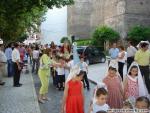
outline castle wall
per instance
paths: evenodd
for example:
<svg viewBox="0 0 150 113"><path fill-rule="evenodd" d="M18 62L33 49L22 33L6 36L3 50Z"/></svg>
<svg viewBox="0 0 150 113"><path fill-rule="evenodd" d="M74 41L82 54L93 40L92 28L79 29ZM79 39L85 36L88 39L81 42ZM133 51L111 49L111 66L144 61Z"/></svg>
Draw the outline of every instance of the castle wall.
<svg viewBox="0 0 150 113"><path fill-rule="evenodd" d="M106 25L111 27L119 32L121 36L121 38L125 38L127 35L128 30L133 26L138 25L150 26L150 0L75 0L75 5L68 7L68 34L73 34L78 37L84 38L88 38L91 37L92 32L94 31L97 26L102 25Z"/></svg>

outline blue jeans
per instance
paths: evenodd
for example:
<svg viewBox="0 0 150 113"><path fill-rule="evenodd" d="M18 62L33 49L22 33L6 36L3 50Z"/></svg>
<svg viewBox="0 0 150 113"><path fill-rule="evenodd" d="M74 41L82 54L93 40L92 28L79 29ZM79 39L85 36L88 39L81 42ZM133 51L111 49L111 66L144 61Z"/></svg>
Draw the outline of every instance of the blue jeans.
<svg viewBox="0 0 150 113"><path fill-rule="evenodd" d="M13 67L12 60L10 59L11 60L7 60L7 65L8 77L14 76L12 75L14 74Z"/></svg>

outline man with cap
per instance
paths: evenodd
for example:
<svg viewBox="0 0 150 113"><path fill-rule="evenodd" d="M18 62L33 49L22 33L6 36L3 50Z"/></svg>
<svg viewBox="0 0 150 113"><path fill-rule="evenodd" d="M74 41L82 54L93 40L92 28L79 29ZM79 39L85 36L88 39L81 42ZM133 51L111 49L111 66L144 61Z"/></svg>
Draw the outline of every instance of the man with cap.
<svg viewBox="0 0 150 113"><path fill-rule="evenodd" d="M4 48L2 39L0 39L0 85L4 85L6 83L2 81L2 77L6 74L6 69L7 59L3 50Z"/></svg>

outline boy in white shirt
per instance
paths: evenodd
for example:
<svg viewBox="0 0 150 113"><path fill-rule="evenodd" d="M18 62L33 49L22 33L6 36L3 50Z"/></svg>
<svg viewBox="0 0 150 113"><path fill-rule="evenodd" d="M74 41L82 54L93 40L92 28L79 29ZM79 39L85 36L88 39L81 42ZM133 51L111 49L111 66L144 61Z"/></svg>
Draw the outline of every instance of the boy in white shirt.
<svg viewBox="0 0 150 113"><path fill-rule="evenodd" d="M64 90L65 82L65 62L63 58L61 57L59 57L59 59L56 70L57 71L58 81L58 86L59 90Z"/></svg>
<svg viewBox="0 0 150 113"><path fill-rule="evenodd" d="M85 71L84 72L84 76L83 79L84 87L87 87L87 90L91 90L90 89L89 81L87 76L88 72L88 64L84 61L84 57L82 56L80 56L80 66L81 70ZM85 84L86 82L86 86Z"/></svg>

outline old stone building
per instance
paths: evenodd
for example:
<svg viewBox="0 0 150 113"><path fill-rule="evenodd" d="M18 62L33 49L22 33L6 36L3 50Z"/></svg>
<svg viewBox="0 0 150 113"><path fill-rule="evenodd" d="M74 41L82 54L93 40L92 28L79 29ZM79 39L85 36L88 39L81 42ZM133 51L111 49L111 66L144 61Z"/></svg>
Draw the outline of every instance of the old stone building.
<svg viewBox="0 0 150 113"><path fill-rule="evenodd" d="M92 33L96 27L96 26L103 25L107 25L113 28L119 32L122 38L125 38L127 35L128 30L133 26L138 25L150 26L150 0L75 0L75 4L71 6L68 7L68 35L74 35L77 37L83 38L87 38L91 37Z"/></svg>

